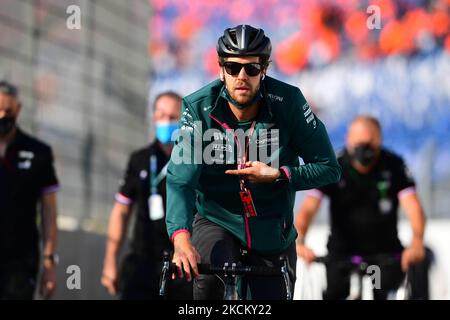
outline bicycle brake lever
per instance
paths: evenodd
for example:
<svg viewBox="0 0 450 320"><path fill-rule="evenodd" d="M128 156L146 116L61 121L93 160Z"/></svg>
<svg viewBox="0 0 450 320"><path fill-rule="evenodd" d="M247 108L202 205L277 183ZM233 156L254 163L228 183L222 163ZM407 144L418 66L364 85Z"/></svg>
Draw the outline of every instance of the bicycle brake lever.
<svg viewBox="0 0 450 320"><path fill-rule="evenodd" d="M286 290L286 299L288 300L292 300L292 295L290 289L290 280L288 272L288 267L287 258L281 255L280 260L282 264L281 270L285 284Z"/></svg>
<svg viewBox="0 0 450 320"><path fill-rule="evenodd" d="M163 262L163 266L162 268L160 282L159 295L163 297L166 293L166 288L167 280L169 279L170 275L170 256L169 252L165 251L164 250Z"/></svg>

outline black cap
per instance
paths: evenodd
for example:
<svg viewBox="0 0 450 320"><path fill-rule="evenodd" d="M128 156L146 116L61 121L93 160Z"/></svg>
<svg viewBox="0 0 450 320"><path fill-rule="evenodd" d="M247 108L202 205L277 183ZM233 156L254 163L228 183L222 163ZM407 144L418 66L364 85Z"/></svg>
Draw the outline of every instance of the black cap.
<svg viewBox="0 0 450 320"><path fill-rule="evenodd" d="M2 80L1 82L0 80L0 93L1 93L15 97L19 96L18 95L18 91L17 87L6 81Z"/></svg>

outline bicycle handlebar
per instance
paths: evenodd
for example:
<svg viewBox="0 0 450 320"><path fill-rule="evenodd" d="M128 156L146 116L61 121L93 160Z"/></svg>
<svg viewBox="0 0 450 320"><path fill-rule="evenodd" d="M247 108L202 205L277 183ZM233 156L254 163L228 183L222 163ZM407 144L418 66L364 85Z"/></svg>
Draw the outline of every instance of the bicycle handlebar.
<svg viewBox="0 0 450 320"><path fill-rule="evenodd" d="M281 266L277 267L259 266L242 266L235 263L226 263L222 266L207 264L197 264L199 274L208 275L216 274L215 275L230 277L234 277L240 275L264 276L269 277L282 276L287 290L287 300L292 300L292 294L290 291L290 281L288 273L288 268L287 259L284 257L280 257ZM167 280L169 280L173 274L178 273L178 268L176 264L170 262L170 254L166 251L164 254L163 266L160 281L160 288L159 293L161 297L165 295Z"/></svg>
<svg viewBox="0 0 450 320"><path fill-rule="evenodd" d="M208 264L197 264L199 274L208 275L214 274L228 276L244 275L265 276L279 276L283 275L282 267L251 266L241 266L234 264L229 264L225 263L224 266L220 266ZM177 265L171 262L168 272L172 274L177 272Z"/></svg>
<svg viewBox="0 0 450 320"><path fill-rule="evenodd" d="M361 255L341 256L322 256L314 258L314 262L323 264L328 265L334 264L341 267L352 269L360 274L367 271L370 265L387 266L392 266L400 263L401 259L401 253L397 253L395 254L383 254L360 256ZM409 274L407 271L402 284L406 290L403 298L407 298L410 293L407 291L412 289L409 287L408 289L409 278ZM360 299L362 295L362 288L360 284L359 290L359 294L358 299Z"/></svg>
<svg viewBox="0 0 450 320"><path fill-rule="evenodd" d="M365 264L375 264L386 265L399 263L401 259L401 254L380 254L376 255L368 255L364 256L358 255L353 255L345 257L339 256L326 256L316 257L313 261L317 263L328 264L335 263L355 266L359 266Z"/></svg>

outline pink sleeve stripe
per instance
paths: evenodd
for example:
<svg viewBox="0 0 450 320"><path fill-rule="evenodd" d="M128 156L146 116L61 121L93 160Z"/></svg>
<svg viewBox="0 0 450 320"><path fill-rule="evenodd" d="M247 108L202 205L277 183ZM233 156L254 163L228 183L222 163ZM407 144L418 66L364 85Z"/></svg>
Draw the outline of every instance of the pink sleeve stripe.
<svg viewBox="0 0 450 320"><path fill-rule="evenodd" d="M173 242L176 235L180 233L187 233L191 234L190 233L187 229L178 229L180 230L176 230L172 235L171 240Z"/></svg>
<svg viewBox="0 0 450 320"><path fill-rule="evenodd" d="M280 170L281 170L285 173L286 177L290 180L288 181L291 181L291 177L289 169L286 167L281 167Z"/></svg>
<svg viewBox="0 0 450 320"><path fill-rule="evenodd" d="M53 185L46 187L42 190L42 194L48 194L58 192L60 190L60 186L57 184L55 185Z"/></svg>
<svg viewBox="0 0 450 320"><path fill-rule="evenodd" d="M312 189L307 192L307 196L313 197L318 199L322 199L323 198L323 194L320 190L316 189Z"/></svg>
<svg viewBox="0 0 450 320"><path fill-rule="evenodd" d="M411 195L416 193L416 188L412 186L413 187L409 187L402 190L398 193L398 198L400 199L406 196Z"/></svg>
<svg viewBox="0 0 450 320"><path fill-rule="evenodd" d="M117 193L115 196L115 200L119 203L126 205L131 205L133 201L129 198L120 193Z"/></svg>

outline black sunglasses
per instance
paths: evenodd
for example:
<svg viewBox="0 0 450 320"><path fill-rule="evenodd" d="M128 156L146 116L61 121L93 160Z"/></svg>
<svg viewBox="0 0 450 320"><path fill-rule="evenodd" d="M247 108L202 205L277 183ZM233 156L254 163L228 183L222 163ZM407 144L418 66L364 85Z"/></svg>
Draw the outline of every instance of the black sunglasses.
<svg viewBox="0 0 450 320"><path fill-rule="evenodd" d="M262 65L259 63L249 63L243 64L236 62L228 61L223 63L223 65L227 73L232 76L237 76L240 72L243 67L244 67L246 74L251 77L256 76L260 73L262 69Z"/></svg>

